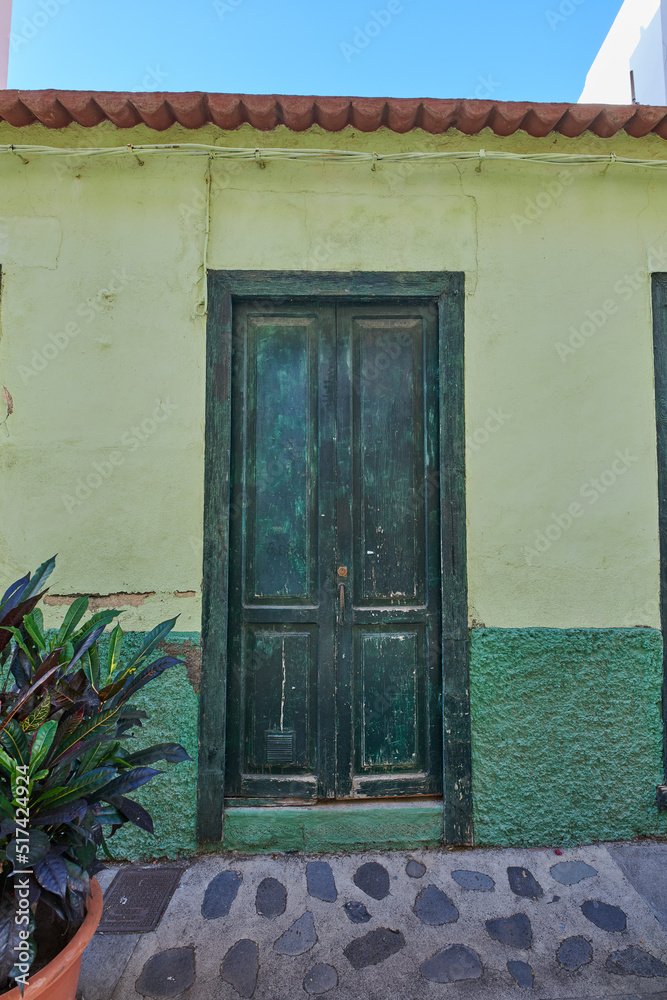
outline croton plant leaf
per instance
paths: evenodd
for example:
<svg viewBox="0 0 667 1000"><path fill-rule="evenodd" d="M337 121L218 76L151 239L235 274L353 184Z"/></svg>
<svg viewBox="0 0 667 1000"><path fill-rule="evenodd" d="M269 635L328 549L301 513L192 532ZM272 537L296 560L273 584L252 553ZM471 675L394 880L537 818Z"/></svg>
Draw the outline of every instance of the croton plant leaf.
<svg viewBox="0 0 667 1000"><path fill-rule="evenodd" d="M0 602L0 660L4 685L0 691L0 994L11 985L12 967L5 958L14 911L12 871L31 866L29 882L31 906L39 900L61 919L75 925L83 919L90 877L100 868L99 851L109 852L108 838L128 821L152 834L154 825L147 809L126 796L162 773L149 765L161 759L173 764L191 760L185 749L177 743L166 743L132 752L129 742L147 714L141 707L127 703L148 683L156 680L180 660L159 654L159 648L177 620L164 621L146 635L136 651L123 656L124 636L117 623L108 637L103 634L120 612L111 608L89 615L89 599L81 596L71 603L58 630L46 630L38 605L45 583L55 566L55 557L8 588ZM27 799L30 827L26 832L23 808ZM27 831L29 851L24 852Z"/></svg>

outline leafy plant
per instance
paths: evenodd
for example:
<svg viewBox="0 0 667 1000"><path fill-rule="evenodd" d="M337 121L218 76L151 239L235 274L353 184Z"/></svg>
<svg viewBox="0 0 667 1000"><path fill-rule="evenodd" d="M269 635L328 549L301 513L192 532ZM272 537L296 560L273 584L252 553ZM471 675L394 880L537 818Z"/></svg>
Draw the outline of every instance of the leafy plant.
<svg viewBox="0 0 667 1000"><path fill-rule="evenodd" d="M148 716L130 702L143 686L180 661L170 655L154 658L157 646L170 632L177 619L163 622L145 636L136 652L123 659L124 634L117 624L110 633L106 653L100 650L99 639L119 612L103 610L84 621L89 601L83 596L72 602L58 631L46 632L38 603L45 592L42 588L55 566L55 557L9 587L0 602L0 918L0 992L25 971L15 960L20 926L16 919L20 904L17 884L29 886L29 904L23 924L28 933L29 965L35 958L35 917L48 909L72 929L83 921L90 877L102 867L97 858L100 847L108 854L107 838L128 821L152 833L154 824L147 810L127 796L161 772L149 765L161 760L176 762L192 759L179 744L169 743L131 752L124 743Z"/></svg>

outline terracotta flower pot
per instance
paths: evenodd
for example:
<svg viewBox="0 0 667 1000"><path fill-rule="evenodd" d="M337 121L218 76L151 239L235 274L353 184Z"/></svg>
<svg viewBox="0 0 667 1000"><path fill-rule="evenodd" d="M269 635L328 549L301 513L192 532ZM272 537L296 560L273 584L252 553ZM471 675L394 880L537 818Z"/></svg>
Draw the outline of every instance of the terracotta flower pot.
<svg viewBox="0 0 667 1000"><path fill-rule="evenodd" d="M73 938L58 956L42 969L29 978L27 986L24 991L23 1000L75 1000L80 971L82 953L94 935L101 918L103 906L103 893L96 879L92 878L90 882L92 897L88 904L85 919ZM16 987L0 995L0 1000L21 1000L20 988Z"/></svg>

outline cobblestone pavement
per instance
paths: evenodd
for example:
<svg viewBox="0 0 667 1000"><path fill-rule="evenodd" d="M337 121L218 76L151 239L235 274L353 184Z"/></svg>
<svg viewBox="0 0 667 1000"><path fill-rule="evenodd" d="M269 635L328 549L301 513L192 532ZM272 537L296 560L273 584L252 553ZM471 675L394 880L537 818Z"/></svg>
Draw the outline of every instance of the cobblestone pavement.
<svg viewBox="0 0 667 1000"><path fill-rule="evenodd" d="M279 1000L321 995L334 1000L421 1000L425 998L486 998L494 1000L530 995L544 1000L649 998L667 1000L667 842L591 845L573 850L441 850L308 856L297 854L204 856L184 864L179 884L155 932L140 934L97 934L85 953L78 997L82 1000L135 1000L170 997L186 1000ZM106 870L99 878L105 889L116 869Z"/></svg>

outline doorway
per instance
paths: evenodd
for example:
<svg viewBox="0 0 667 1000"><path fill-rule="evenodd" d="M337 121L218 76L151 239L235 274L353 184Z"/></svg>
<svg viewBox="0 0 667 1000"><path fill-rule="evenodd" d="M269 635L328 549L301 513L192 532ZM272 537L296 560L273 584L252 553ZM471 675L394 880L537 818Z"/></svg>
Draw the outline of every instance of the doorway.
<svg viewBox="0 0 667 1000"><path fill-rule="evenodd" d="M463 388L463 275L430 273L209 272L202 654L197 837L202 841L222 840L225 808L302 803L316 810L333 802L443 799L444 840L455 844L472 842L471 776L466 585Z"/></svg>
<svg viewBox="0 0 667 1000"><path fill-rule="evenodd" d="M318 800L439 794L442 790L440 565L437 310L435 302L349 302L333 300L314 302L240 302L235 310L232 364L232 427L227 758L227 796L237 797Z"/></svg>

